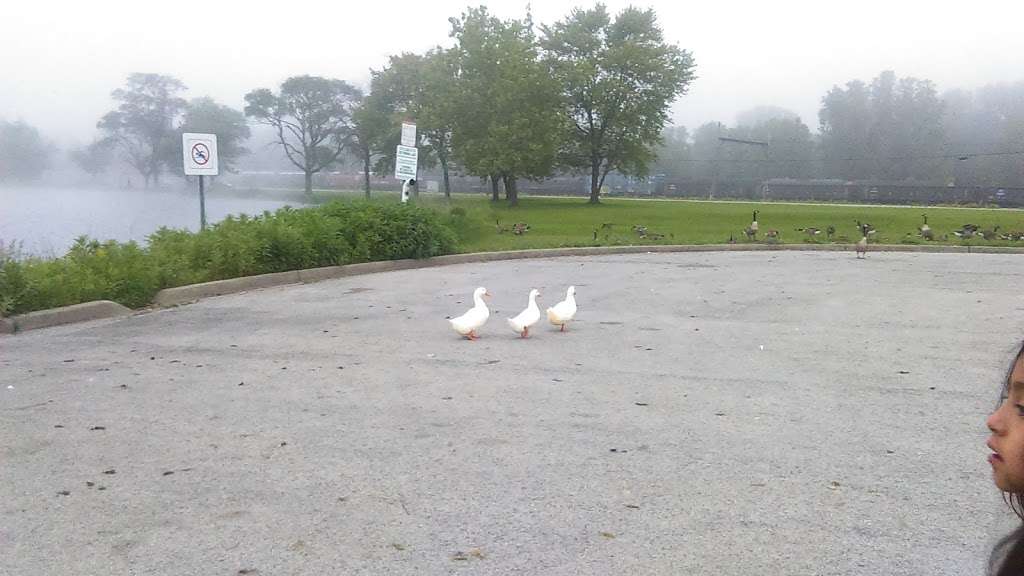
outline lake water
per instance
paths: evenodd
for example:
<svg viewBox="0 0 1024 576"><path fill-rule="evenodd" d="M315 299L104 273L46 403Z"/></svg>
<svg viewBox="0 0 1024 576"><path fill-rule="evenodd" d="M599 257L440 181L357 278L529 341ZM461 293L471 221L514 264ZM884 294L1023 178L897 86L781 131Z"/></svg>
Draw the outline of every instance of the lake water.
<svg viewBox="0 0 1024 576"><path fill-rule="evenodd" d="M120 241L135 240L143 243L147 236L161 227L184 228L195 231L199 229L199 208L198 191L91 189L51 187L0 187L0 242L20 241L24 254L49 257L63 255L77 236L86 235L99 240L113 239ZM215 194L206 198L207 223L211 224L221 220L228 215L257 214L287 205L298 206L295 201L242 198Z"/></svg>

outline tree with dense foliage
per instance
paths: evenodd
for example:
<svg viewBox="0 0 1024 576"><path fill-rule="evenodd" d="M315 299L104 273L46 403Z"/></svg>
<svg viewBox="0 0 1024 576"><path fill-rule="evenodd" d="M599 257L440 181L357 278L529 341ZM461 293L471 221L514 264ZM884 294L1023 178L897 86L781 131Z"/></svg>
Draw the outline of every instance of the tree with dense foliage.
<svg viewBox="0 0 1024 576"><path fill-rule="evenodd" d="M9 181L28 181L38 179L49 166L53 149L51 145L45 141L38 130L34 127L21 121L13 122L0 121L0 182Z"/></svg>
<svg viewBox="0 0 1024 576"><path fill-rule="evenodd" d="M942 181L942 151L945 147L945 134L943 128L943 105L932 82L908 77L899 80L892 71L884 71L870 85L858 80L847 82L846 88L834 87L824 96L819 114L823 163L827 176L851 179Z"/></svg>
<svg viewBox="0 0 1024 576"><path fill-rule="evenodd" d="M459 71L457 98L458 107L452 139L454 153L467 173L483 177L499 177L503 182L507 199L512 206L518 203L517 180L521 178L535 179L550 176L554 171L566 126L560 87L539 60L538 46L529 16L524 20L501 20L490 15L484 7L470 9L459 19L451 19L453 36L457 42L454 52L457 58Z"/></svg>
<svg viewBox="0 0 1024 576"><path fill-rule="evenodd" d="M290 162L304 172L306 194L312 194L312 177L337 161L345 149L351 129L351 118L352 110L362 96L359 90L344 81L304 75L292 77L282 83L278 95L265 88L254 90L245 95L246 102L245 115L276 128L278 141Z"/></svg>
<svg viewBox="0 0 1024 576"><path fill-rule="evenodd" d="M562 160L569 168L590 171L590 202L597 203L604 179L612 169L627 175L643 175L655 156L655 148L666 123L670 104L686 91L694 76L694 62L690 53L665 42L653 11L629 7L612 20L603 4L597 4L591 10L575 9L566 19L550 27L544 26L542 42L552 75L561 83L571 124Z"/></svg>
<svg viewBox="0 0 1024 576"><path fill-rule="evenodd" d="M250 151L242 144L252 135L245 116L241 111L218 103L209 97L200 97L192 100L188 103L178 130L179 133L211 133L217 135L217 152L219 166L225 171L233 173L236 169L238 160ZM172 169L180 169L182 162L181 137L177 137L173 147L174 153L168 160Z"/></svg>
<svg viewBox="0 0 1024 576"><path fill-rule="evenodd" d="M381 149L389 142L393 132L393 124L390 111L378 95L372 93L362 98L353 109L351 121L351 127L347 136L349 151L359 159L364 177L364 190L366 198L370 199L371 187L370 180L375 157L379 157Z"/></svg>
<svg viewBox="0 0 1024 576"><path fill-rule="evenodd" d="M1024 80L1015 83L990 85L973 91L956 90L945 93L942 99L945 104L943 123L947 138L946 152L951 158L946 161L955 182L959 184L997 186L1024 186Z"/></svg>
<svg viewBox="0 0 1024 576"><path fill-rule="evenodd" d="M157 185L170 140L176 134L174 123L186 106L186 101L178 95L187 88L182 82L172 77L149 73L133 73L128 78L125 87L114 90L111 96L119 103L117 108L103 116L96 126L122 151L125 161L143 176L147 188L152 183Z"/></svg>
<svg viewBox="0 0 1024 576"><path fill-rule="evenodd" d="M81 169L92 177L95 178L106 171L113 160L112 141L104 139L97 139L89 144L73 150L69 152L70 159Z"/></svg>
<svg viewBox="0 0 1024 576"><path fill-rule="evenodd" d="M420 153L420 166L430 166L436 161L441 167L445 195L450 196L450 173L452 157L452 133L457 114L461 113L457 97L457 65L450 51L436 48L423 55L404 53L390 58L388 66L382 70L373 72L371 91L391 115L393 124L389 135L380 141L381 162L378 167L383 170L393 169L395 148L400 141L400 122L413 121L417 127L417 140L427 148Z"/></svg>
<svg viewBox="0 0 1024 576"><path fill-rule="evenodd" d="M663 174L668 180L677 181L693 178L693 168L692 149L689 132L685 126L668 126L663 131L660 144L655 148L656 158L652 165L652 170L659 174Z"/></svg>

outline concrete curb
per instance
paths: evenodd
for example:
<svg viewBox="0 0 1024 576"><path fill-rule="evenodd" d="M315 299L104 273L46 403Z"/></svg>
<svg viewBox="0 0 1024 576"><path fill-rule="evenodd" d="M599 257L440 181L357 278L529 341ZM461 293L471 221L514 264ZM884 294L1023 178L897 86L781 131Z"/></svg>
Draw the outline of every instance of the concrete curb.
<svg viewBox="0 0 1024 576"><path fill-rule="evenodd" d="M208 282L165 289L158 292L154 298L154 303L161 307L169 307L195 301L201 298L228 294L263 288L299 283L299 271L287 271L289 272L274 273Z"/></svg>
<svg viewBox="0 0 1024 576"><path fill-rule="evenodd" d="M458 264L539 258L648 253L739 251L853 251L853 245L822 244L735 244L731 245L710 244L706 245L671 245L584 247L456 254L416 260L410 259L362 263L260 275L198 284L162 290L155 296L155 303L162 307L185 304L202 298L290 284L315 282L344 277L392 271ZM970 253L975 252L1002 253L1024 253L1023 248L911 245L873 245L869 251Z"/></svg>
<svg viewBox="0 0 1024 576"><path fill-rule="evenodd" d="M11 333L72 323L122 316L133 314L132 310L112 301L101 300L52 309L37 311L9 318L0 319L0 333Z"/></svg>
<svg viewBox="0 0 1024 576"><path fill-rule="evenodd" d="M331 279L392 271L460 264L539 258L648 253L777 251L825 251L830 252L853 251L853 244L708 244L704 245L671 245L584 247L456 254L416 260L410 259L362 263L283 272L216 281L160 290L153 300L158 307L169 307L194 302L203 298L291 284L316 282ZM129 314L131 310L111 301L98 301L60 308L34 312L10 318L0 318L0 334ZM1024 248L979 246L889 245L870 245L869 252L975 253L1024 254Z"/></svg>

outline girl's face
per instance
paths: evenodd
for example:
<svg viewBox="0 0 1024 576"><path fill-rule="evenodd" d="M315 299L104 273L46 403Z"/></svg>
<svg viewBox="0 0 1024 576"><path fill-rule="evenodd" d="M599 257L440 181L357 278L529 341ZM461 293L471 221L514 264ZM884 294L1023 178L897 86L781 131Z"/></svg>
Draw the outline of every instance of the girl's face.
<svg viewBox="0 0 1024 576"><path fill-rule="evenodd" d="M1001 491L1015 493L1024 493L1024 358L1020 358L1015 364L1010 377L1010 383L1005 397L996 411L990 415L986 423L991 432L987 445L993 452L988 458L993 470L993 481Z"/></svg>

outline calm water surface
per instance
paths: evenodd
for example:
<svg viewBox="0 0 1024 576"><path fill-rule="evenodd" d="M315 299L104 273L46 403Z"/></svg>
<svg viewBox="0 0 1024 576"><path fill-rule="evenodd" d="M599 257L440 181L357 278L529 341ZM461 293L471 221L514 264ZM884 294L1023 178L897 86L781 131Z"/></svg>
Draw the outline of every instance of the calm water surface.
<svg viewBox="0 0 1024 576"><path fill-rule="evenodd" d="M77 236L86 235L99 240L113 239L120 241L135 240L143 243L147 236L162 226L199 230L199 203L197 191L92 189L47 187L15 188L0 187L0 242L20 241L24 254L40 256L62 256ZM206 198L207 222L212 224L229 215L247 214L252 215L287 205L298 206L294 201L226 197L218 193Z"/></svg>

